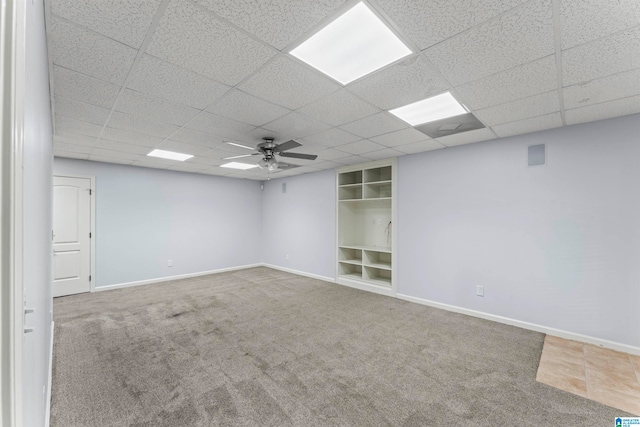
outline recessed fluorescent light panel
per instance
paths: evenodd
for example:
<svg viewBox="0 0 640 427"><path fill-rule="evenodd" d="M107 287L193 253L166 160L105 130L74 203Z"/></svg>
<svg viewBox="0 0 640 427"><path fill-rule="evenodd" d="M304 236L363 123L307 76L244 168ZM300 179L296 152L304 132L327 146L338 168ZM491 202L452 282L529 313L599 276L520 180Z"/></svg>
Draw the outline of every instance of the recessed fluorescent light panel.
<svg viewBox="0 0 640 427"><path fill-rule="evenodd" d="M336 80L344 85L381 68L412 53L410 49L362 2L360 2L290 52L294 56Z"/></svg>
<svg viewBox="0 0 640 427"><path fill-rule="evenodd" d="M219 166L221 167L228 168L245 170L254 168L258 167L257 165L237 162L230 162Z"/></svg>
<svg viewBox="0 0 640 427"><path fill-rule="evenodd" d="M194 156L192 155L186 154L169 151L155 149L146 155L148 156L161 158L180 161L184 161Z"/></svg>
<svg viewBox="0 0 640 427"><path fill-rule="evenodd" d="M445 93L429 98L401 107L388 111L413 126L455 116L465 114L469 111L463 106L452 96L450 92Z"/></svg>

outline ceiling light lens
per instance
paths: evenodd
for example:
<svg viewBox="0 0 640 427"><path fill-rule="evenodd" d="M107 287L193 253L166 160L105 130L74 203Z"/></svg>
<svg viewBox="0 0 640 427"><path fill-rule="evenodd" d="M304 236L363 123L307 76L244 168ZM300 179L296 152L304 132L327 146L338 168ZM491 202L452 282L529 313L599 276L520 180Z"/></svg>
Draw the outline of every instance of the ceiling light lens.
<svg viewBox="0 0 640 427"><path fill-rule="evenodd" d="M444 93L430 98L388 111L392 114L414 126L467 113L469 111L453 97L449 91Z"/></svg>
<svg viewBox="0 0 640 427"><path fill-rule="evenodd" d="M155 157L172 160L180 161L184 161L188 159L193 157L193 155L186 154L169 151L155 149L146 155L148 156Z"/></svg>
<svg viewBox="0 0 640 427"><path fill-rule="evenodd" d="M344 85L381 68L412 53L410 49L362 2L360 2L289 53L336 80Z"/></svg>
<svg viewBox="0 0 640 427"><path fill-rule="evenodd" d="M259 166L255 164L251 164L236 162L230 162L220 166L220 167L236 169L244 170L251 169Z"/></svg>

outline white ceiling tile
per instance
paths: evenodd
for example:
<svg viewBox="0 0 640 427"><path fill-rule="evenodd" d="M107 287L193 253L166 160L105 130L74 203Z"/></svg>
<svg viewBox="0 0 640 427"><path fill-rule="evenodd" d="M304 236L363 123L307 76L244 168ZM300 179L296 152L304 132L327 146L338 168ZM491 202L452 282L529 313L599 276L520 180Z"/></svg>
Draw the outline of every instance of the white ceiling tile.
<svg viewBox="0 0 640 427"><path fill-rule="evenodd" d="M213 148L218 146L223 143L224 139L223 137L187 128L182 128L171 135L170 139L175 141L204 146L208 148Z"/></svg>
<svg viewBox="0 0 640 427"><path fill-rule="evenodd" d="M114 84L123 84L136 56L136 50L112 39L95 33L77 25L54 16L50 20L52 27L49 33L53 63L57 65L83 73Z"/></svg>
<svg viewBox="0 0 640 427"><path fill-rule="evenodd" d="M168 100L174 103L186 105L198 109L204 109L230 89L231 87L154 57L145 54L135 69L128 83L128 87L147 94Z"/></svg>
<svg viewBox="0 0 640 427"><path fill-rule="evenodd" d="M403 153L408 154L413 154L417 153L422 152L446 148L443 144L440 143L435 140L425 140L395 147L395 149Z"/></svg>
<svg viewBox="0 0 640 427"><path fill-rule="evenodd" d="M135 166L154 168L163 169L169 169L167 168L177 165L178 161L154 157L142 156L132 163Z"/></svg>
<svg viewBox="0 0 640 427"><path fill-rule="evenodd" d="M432 0L427 3L413 0L378 0L378 2L396 25L400 27L406 35L418 45L420 49L425 49L437 43L510 9L527 0L479 0L474 1L464 0Z"/></svg>
<svg viewBox="0 0 640 427"><path fill-rule="evenodd" d="M177 152L185 154L195 155L201 155L211 150L210 148L200 145L196 145L173 141L171 140L165 140L154 148L162 150Z"/></svg>
<svg viewBox="0 0 640 427"><path fill-rule="evenodd" d="M357 154L365 156L369 152L380 150L387 148L387 147L381 145L365 139L358 141L335 147L341 151L353 154Z"/></svg>
<svg viewBox="0 0 640 427"><path fill-rule="evenodd" d="M555 49L551 0L533 0L496 18L449 39L424 51L427 55L452 84L458 85L503 71L554 53Z"/></svg>
<svg viewBox="0 0 640 427"><path fill-rule="evenodd" d="M374 151L362 154L363 157L366 157L372 160L377 160L388 159L405 155L405 153L390 148Z"/></svg>
<svg viewBox="0 0 640 427"><path fill-rule="evenodd" d="M560 105L558 91L551 91L545 93L495 106L475 111L475 115L486 125L491 126L544 115L560 111Z"/></svg>
<svg viewBox="0 0 640 427"><path fill-rule="evenodd" d="M121 87L62 67L53 66L54 84L54 93L57 95L109 109L113 106Z"/></svg>
<svg viewBox="0 0 640 427"><path fill-rule="evenodd" d="M566 50L562 52L563 76L563 85L567 86L626 71L640 67L640 26Z"/></svg>
<svg viewBox="0 0 640 427"><path fill-rule="evenodd" d="M106 127L103 136L103 138L110 140L140 145L149 147L153 147L163 141L163 138L157 137L128 130L109 127Z"/></svg>
<svg viewBox="0 0 640 427"><path fill-rule="evenodd" d="M68 143L79 145L93 145L97 142L97 137L92 137L80 134L66 132L56 129L56 133L54 135L54 141L58 141Z"/></svg>
<svg viewBox="0 0 640 427"><path fill-rule="evenodd" d="M110 110L89 104L84 103L60 96L55 96L55 114L99 125L103 125L109 116Z"/></svg>
<svg viewBox="0 0 640 427"><path fill-rule="evenodd" d="M220 116L205 112L203 112L185 125L185 127L207 133L233 139L242 139L248 135L255 127L255 126L239 122Z"/></svg>
<svg viewBox="0 0 640 427"><path fill-rule="evenodd" d="M115 164L129 165L133 164L133 161L128 159L120 158L109 157L99 156L90 156L89 159L90 161Z"/></svg>
<svg viewBox="0 0 640 427"><path fill-rule="evenodd" d="M319 162L316 162L309 166L319 171L321 170L325 170L338 168L343 166L342 164L334 162L328 161L323 161Z"/></svg>
<svg viewBox="0 0 640 427"><path fill-rule="evenodd" d="M562 49L566 49L637 25L640 21L640 3L636 0L626 0L604 1L592 0L588 1L582 0L564 0L559 3L560 9L561 43Z"/></svg>
<svg viewBox="0 0 640 427"><path fill-rule="evenodd" d="M385 110L391 109L412 103L447 90L450 84L443 80L435 69L421 54L410 58L372 74L349 85L348 89L378 107Z"/></svg>
<svg viewBox="0 0 640 427"><path fill-rule="evenodd" d="M446 146L449 147L466 144L484 141L497 138L490 130L486 128L479 129L470 131L447 136L443 137L437 138L437 141Z"/></svg>
<svg viewBox="0 0 640 427"><path fill-rule="evenodd" d="M304 141L306 143L319 144L326 147L334 147L362 139L361 137L355 135L342 130L338 128L331 128L331 129L303 138L300 142Z"/></svg>
<svg viewBox="0 0 640 427"><path fill-rule="evenodd" d="M132 47L139 48L143 40L161 0L130 0L113 2L99 1L56 0L50 2L52 13L60 16Z"/></svg>
<svg viewBox="0 0 640 427"><path fill-rule="evenodd" d="M194 163L199 164L204 166L202 167L211 166L218 166L228 162L228 160L223 160L222 156L223 152L218 152L218 157L199 156L195 156L185 161L185 163ZM224 155L228 155L228 153L224 153ZM216 151L215 149L211 151Z"/></svg>
<svg viewBox="0 0 640 427"><path fill-rule="evenodd" d="M95 148L90 155L89 159L92 160L96 157L117 159L133 161L140 158L141 156L140 154L117 151L100 148Z"/></svg>
<svg viewBox="0 0 640 427"><path fill-rule="evenodd" d="M546 115L495 126L491 127L499 137L504 137L549 129L562 126L562 121L560 113L555 113Z"/></svg>
<svg viewBox="0 0 640 427"><path fill-rule="evenodd" d="M331 126L307 116L300 114L296 112L292 112L264 126L267 129L285 135L289 135L289 138L300 138L326 130L331 127Z"/></svg>
<svg viewBox="0 0 640 427"><path fill-rule="evenodd" d="M282 55L259 70L256 74L240 85L239 89L275 103L290 109L297 109L339 89L339 85L331 81L320 73L286 56Z"/></svg>
<svg viewBox="0 0 640 427"><path fill-rule="evenodd" d="M165 138L178 129L178 126L156 121L143 117L141 117L114 111L108 123L109 127L132 131L157 137Z"/></svg>
<svg viewBox="0 0 640 427"><path fill-rule="evenodd" d="M361 156L355 155L352 156L343 158L341 158L334 161L342 165L351 165L361 163L366 163L372 161L369 159Z"/></svg>
<svg viewBox="0 0 640 427"><path fill-rule="evenodd" d="M58 141L54 139L54 150L60 151L77 153L82 154L89 154L93 150L94 146L92 145L76 144L72 144Z"/></svg>
<svg viewBox="0 0 640 427"><path fill-rule="evenodd" d="M88 154L84 153L71 152L67 151L60 150L54 147L54 155L55 157L59 157L77 159L88 160L89 156Z"/></svg>
<svg viewBox="0 0 640 427"><path fill-rule="evenodd" d="M69 144L82 145L87 145L94 146L98 138L91 136L84 135L56 130L56 132L53 136L53 141L65 142Z"/></svg>
<svg viewBox="0 0 640 427"><path fill-rule="evenodd" d="M122 152L141 155L145 155L149 153L153 148L145 146L136 144L119 142L105 139L101 138L97 144L97 148L100 148L105 150Z"/></svg>
<svg viewBox="0 0 640 427"><path fill-rule="evenodd" d="M618 74L563 88L564 105L565 109L571 109L627 97L640 94L640 69L636 69Z"/></svg>
<svg viewBox="0 0 640 427"><path fill-rule="evenodd" d="M263 0L259 1L245 0L225 1L211 0L194 0L241 28L277 48L282 49L291 43L297 40L343 4L344 0L300 1Z"/></svg>
<svg viewBox="0 0 640 427"><path fill-rule="evenodd" d="M407 123L398 119L386 112L382 112L339 127L348 132L355 134L364 138L368 138L388 133L409 127Z"/></svg>
<svg viewBox="0 0 640 427"><path fill-rule="evenodd" d="M260 43L233 27L217 19L211 14L185 1L174 1L169 4L147 49L147 53L226 84L233 86L255 71L269 59L275 55L276 51Z"/></svg>
<svg viewBox="0 0 640 427"><path fill-rule="evenodd" d="M331 161L336 160L342 158L349 157L353 154L344 152L338 149L328 148L330 149L321 150L317 152L318 160L323 161Z"/></svg>
<svg viewBox="0 0 640 427"><path fill-rule="evenodd" d="M287 114L290 110L263 100L252 96L239 90L234 89L218 102L207 109L209 112L239 121L258 126L263 125Z"/></svg>
<svg viewBox="0 0 640 427"><path fill-rule="evenodd" d="M575 109L567 110L565 114L566 121L569 125L607 119L631 114L640 113L640 95L630 97L603 103Z"/></svg>
<svg viewBox="0 0 640 427"><path fill-rule="evenodd" d="M412 127L382 135L370 138L373 141L388 147L395 147L429 139L431 138Z"/></svg>
<svg viewBox="0 0 640 427"><path fill-rule="evenodd" d="M205 169L208 169L208 167L204 165L194 163L180 162L180 164L173 166L169 167L169 171L170 170L185 172L190 172L195 173Z"/></svg>
<svg viewBox="0 0 640 427"><path fill-rule="evenodd" d="M181 126L197 115L201 111L184 105L176 104L139 92L127 88L121 95L116 104L115 110L129 114L148 118L160 122Z"/></svg>
<svg viewBox="0 0 640 427"><path fill-rule="evenodd" d="M556 89L558 87L555 56L554 55L478 80L459 86L455 89L460 96L460 101L472 109L480 109L509 102Z"/></svg>
<svg viewBox="0 0 640 427"><path fill-rule="evenodd" d="M345 89L341 89L319 100L305 106L297 110L299 112L335 126L338 126L376 113L380 111L379 109L353 95Z"/></svg>
<svg viewBox="0 0 640 427"><path fill-rule="evenodd" d="M56 115L55 118L56 130L58 131L79 134L94 137L99 137L102 130L102 126L95 124L82 121L62 116Z"/></svg>

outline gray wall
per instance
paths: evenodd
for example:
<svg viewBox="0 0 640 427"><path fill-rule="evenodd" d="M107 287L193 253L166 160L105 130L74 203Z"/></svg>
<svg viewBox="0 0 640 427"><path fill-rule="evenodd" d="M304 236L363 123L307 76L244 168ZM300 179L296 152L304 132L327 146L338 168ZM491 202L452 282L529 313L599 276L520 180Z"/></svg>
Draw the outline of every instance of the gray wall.
<svg viewBox="0 0 640 427"><path fill-rule="evenodd" d="M259 182L138 167L56 158L54 164L54 174L96 176L96 286L99 287L242 266L260 263L261 207ZM167 267L167 260L173 260L173 267Z"/></svg>
<svg viewBox="0 0 640 427"><path fill-rule="evenodd" d="M42 389L47 386L51 337L51 324L52 296L51 285L52 173L52 130L49 94L47 52L45 34L43 3L39 2L26 2L26 40L25 44L26 60L25 117L23 163L24 192L23 196L24 292L26 305L36 311L26 316L26 326L35 327L35 332L24 335L23 374L23 405L25 426L41 426L45 424L46 395Z"/></svg>
<svg viewBox="0 0 640 427"><path fill-rule="evenodd" d="M265 263L272 265L330 278L335 278L335 170L328 170L320 172L266 181L262 195L262 216L263 220L262 255ZM282 193L282 186L286 182L286 193Z"/></svg>
<svg viewBox="0 0 640 427"><path fill-rule="evenodd" d="M640 300L640 199L638 195L640 147L640 115L625 117L403 157L398 162L399 231L398 293L634 346L640 348L640 318L637 311ZM527 145L547 143L548 165L527 167ZM475 296L475 285L485 286L485 298Z"/></svg>

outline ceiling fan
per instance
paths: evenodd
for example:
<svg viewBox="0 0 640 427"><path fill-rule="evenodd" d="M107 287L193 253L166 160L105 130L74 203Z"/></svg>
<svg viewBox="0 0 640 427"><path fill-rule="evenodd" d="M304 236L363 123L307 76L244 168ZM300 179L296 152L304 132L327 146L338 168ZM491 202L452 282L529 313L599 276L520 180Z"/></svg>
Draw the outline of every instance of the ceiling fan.
<svg viewBox="0 0 640 427"><path fill-rule="evenodd" d="M297 153L290 153L285 152L303 145L294 140L290 140L281 144L274 144L274 138L268 137L263 137L263 142L257 145L255 153L228 157L224 158L225 160L252 156L255 155L261 155L264 157L258 162L258 166L271 172L298 167L298 165L291 164L280 162L279 163L275 156L309 160L315 160L317 155ZM250 148L242 145L233 143L233 145Z"/></svg>

